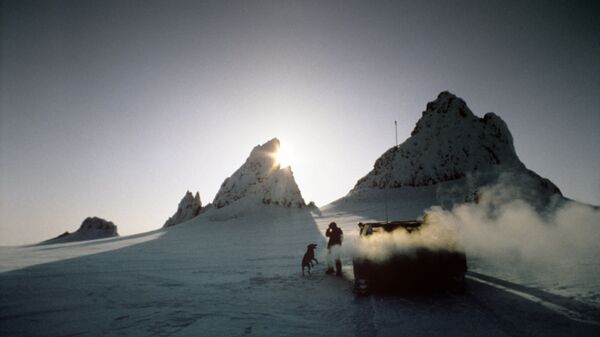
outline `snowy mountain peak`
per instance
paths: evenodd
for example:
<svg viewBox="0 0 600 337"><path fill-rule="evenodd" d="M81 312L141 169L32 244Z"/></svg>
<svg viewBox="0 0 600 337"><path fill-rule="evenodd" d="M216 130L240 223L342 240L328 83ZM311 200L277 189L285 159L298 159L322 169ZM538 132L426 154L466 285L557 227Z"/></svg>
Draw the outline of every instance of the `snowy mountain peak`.
<svg viewBox="0 0 600 337"><path fill-rule="evenodd" d="M276 137L263 144L255 146L244 164L224 181L213 202L216 208L220 208L242 200L251 204L259 203L280 205L287 207L304 207L305 204L290 167L281 168L276 159L281 144Z"/></svg>
<svg viewBox="0 0 600 337"><path fill-rule="evenodd" d="M194 195L188 190L180 202L177 210L175 214L168 219L165 223L163 227L169 227L186 221L193 218L199 214L202 208L202 204L200 198L199 191Z"/></svg>
<svg viewBox="0 0 600 337"><path fill-rule="evenodd" d="M265 143L264 144L255 146L251 152L248 160L264 160L274 165L276 161L275 156L278 152L280 148L280 142L277 138L273 138Z"/></svg>
<svg viewBox="0 0 600 337"><path fill-rule="evenodd" d="M475 116L467 106L464 100L447 91L443 91L438 95L437 99L427 104L426 109L423 113L423 116L437 114L448 114L462 117L463 118L472 118Z"/></svg>
<svg viewBox="0 0 600 337"><path fill-rule="evenodd" d="M505 152L505 159L512 161L517 158L514 148L512 136L504 121L494 113L489 112L482 118L476 117L466 104L464 100L447 91L444 91L438 95L437 99L427 104L426 110L422 112L422 116L411 133L411 137L407 141L414 137L418 140L431 140L432 137L442 137L446 140L461 143L465 143L474 142L469 138L469 134L476 134L477 139L493 143L500 142Z"/></svg>
<svg viewBox="0 0 600 337"><path fill-rule="evenodd" d="M487 172L499 169L506 170L528 171L528 174L536 174L527 170L516 154L512 136L505 122L494 113L487 113L482 119L474 115L463 100L451 93L444 91L438 95L437 99L429 103L408 139L403 143L386 151L375 163L373 170L358 181L351 193L370 188L397 188L405 186L425 186L462 178L472 173ZM552 183L548 190L559 191Z"/></svg>
<svg viewBox="0 0 600 337"><path fill-rule="evenodd" d="M277 162L276 156L280 148L280 141L276 138L274 138L262 145L258 145L254 147L246 161L242 167L249 169L258 177L265 177L274 171L280 169L280 167Z"/></svg>
<svg viewBox="0 0 600 337"><path fill-rule="evenodd" d="M200 196L198 191L194 196L189 190L188 190L180 202L179 207L187 205L194 203L193 204L201 205Z"/></svg>

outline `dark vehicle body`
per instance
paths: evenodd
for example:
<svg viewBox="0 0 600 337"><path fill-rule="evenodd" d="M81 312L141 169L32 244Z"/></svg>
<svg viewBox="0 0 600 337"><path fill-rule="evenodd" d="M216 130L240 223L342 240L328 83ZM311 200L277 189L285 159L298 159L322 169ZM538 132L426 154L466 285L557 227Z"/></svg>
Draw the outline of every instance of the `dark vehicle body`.
<svg viewBox="0 0 600 337"><path fill-rule="evenodd" d="M390 253L389 258L380 261L358 256L353 259L355 282L355 291L360 294L366 294L372 292L396 292L400 293L423 292L445 290L459 290L463 289L465 273L467 269L466 256L463 249L455 242L452 249L444 249L437 247L429 247L419 244L405 251L400 250ZM397 221L384 223L359 223L360 233L359 240L365 240L374 235L388 235L395 231L406 231L410 241L425 225L419 221Z"/></svg>

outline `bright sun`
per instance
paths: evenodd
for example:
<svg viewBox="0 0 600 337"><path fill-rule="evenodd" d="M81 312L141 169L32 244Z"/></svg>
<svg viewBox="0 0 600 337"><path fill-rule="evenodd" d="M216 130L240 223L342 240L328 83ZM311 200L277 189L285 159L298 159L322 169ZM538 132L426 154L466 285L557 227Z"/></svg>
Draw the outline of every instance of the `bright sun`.
<svg viewBox="0 0 600 337"><path fill-rule="evenodd" d="M275 159L277 164L281 165L281 167L286 167L291 165L292 159L291 151L290 151L289 147L283 146L280 145L279 151L275 154Z"/></svg>

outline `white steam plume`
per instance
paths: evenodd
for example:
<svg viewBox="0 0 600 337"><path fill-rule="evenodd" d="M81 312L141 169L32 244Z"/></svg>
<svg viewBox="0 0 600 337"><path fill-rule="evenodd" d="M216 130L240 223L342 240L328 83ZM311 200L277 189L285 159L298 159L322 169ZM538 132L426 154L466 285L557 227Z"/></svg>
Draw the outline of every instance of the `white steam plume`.
<svg viewBox="0 0 600 337"><path fill-rule="evenodd" d="M458 205L451 210L444 210L439 207L429 208L428 213L439 221L457 229L468 257L484 267L482 271L518 281L550 288L562 289L571 288L587 292L593 303L600 292L600 218L600 210L596 207L570 201L555 204L553 211L541 213L534 207L518 198L519 191L512 190L507 184L498 184L481 190L478 196L478 202Z"/></svg>
<svg viewBox="0 0 600 337"><path fill-rule="evenodd" d="M427 216L422 227L409 233L408 231L400 229L388 233L384 232L373 235L362 237L355 241L352 252L355 257L360 257L375 261L382 262L396 254L410 255L415 253L418 248L426 247L431 250L462 251L462 247L458 242L457 228L447 223L441 222L435 217Z"/></svg>

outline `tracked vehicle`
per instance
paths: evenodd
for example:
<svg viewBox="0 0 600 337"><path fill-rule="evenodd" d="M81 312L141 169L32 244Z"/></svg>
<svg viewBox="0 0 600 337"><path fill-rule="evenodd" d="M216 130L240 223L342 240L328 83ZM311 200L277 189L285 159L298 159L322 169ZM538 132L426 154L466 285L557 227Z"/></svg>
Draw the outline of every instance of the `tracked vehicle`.
<svg viewBox="0 0 600 337"><path fill-rule="evenodd" d="M439 240L449 241L441 245L437 241L435 245L428 245L426 240L420 240L419 234L425 227L430 225L417 220L406 221L359 223L360 234L358 244L377 245L382 240L371 240L380 236L393 235L395 231L405 231L405 245L408 241L406 249L394 246L393 251L386 252L387 259L376 259L367 255L356 255L353 260L355 281L354 286L355 292L359 294L368 294L372 292L392 292L401 293L424 292L447 290L459 290L463 288L464 282L464 276L467 269L466 255L461 245L452 237L445 237ZM382 246L373 248L381 250L387 248Z"/></svg>

